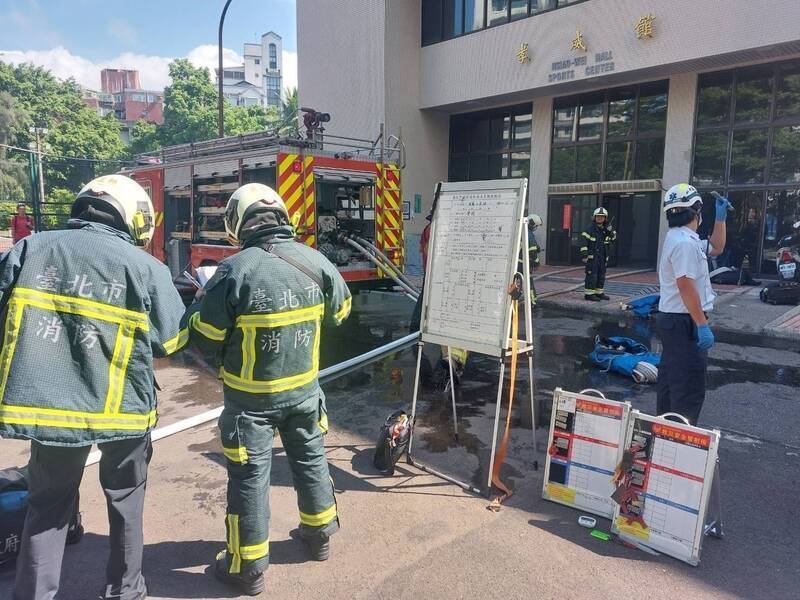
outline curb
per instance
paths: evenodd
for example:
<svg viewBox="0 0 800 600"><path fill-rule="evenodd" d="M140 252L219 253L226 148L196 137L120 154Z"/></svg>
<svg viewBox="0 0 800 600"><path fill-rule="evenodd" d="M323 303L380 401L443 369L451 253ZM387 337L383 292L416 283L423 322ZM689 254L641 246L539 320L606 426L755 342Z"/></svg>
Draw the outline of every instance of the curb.
<svg viewBox="0 0 800 600"><path fill-rule="evenodd" d="M776 319L764 326L763 331L764 334L779 338L795 340L800 340L800 329L787 329L781 328L782 324L796 317L800 316L800 306L798 306L788 311Z"/></svg>

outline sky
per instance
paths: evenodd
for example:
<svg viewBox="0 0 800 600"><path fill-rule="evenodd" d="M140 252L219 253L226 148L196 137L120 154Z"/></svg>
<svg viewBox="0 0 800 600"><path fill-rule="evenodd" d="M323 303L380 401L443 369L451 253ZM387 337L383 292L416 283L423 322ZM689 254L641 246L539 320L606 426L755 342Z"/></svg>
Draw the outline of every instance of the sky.
<svg viewBox="0 0 800 600"><path fill-rule="evenodd" d="M139 69L142 87L158 90L169 84L168 65L173 58L187 57L196 65L209 67L213 71L217 63L217 41L219 17L225 0L0 0L0 62L31 62L49 69L61 79L72 77L85 88L100 89L100 69L105 68ZM295 0L232 0L226 16L223 42L224 50L223 59L226 66L242 63L243 43L259 42L261 33L273 31L283 37L284 87L295 87L297 83Z"/></svg>

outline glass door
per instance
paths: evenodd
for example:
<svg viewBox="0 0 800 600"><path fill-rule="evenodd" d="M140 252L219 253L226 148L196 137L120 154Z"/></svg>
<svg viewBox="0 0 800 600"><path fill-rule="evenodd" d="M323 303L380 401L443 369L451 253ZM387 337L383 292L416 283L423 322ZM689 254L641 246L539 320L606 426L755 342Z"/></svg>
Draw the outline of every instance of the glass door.
<svg viewBox="0 0 800 600"><path fill-rule="evenodd" d="M547 263L557 265L574 265L581 264L580 248L582 244L581 232L588 228L591 223L593 210L597 207L597 195L566 195L550 196L548 208Z"/></svg>
<svg viewBox="0 0 800 600"><path fill-rule="evenodd" d="M659 225L661 216L660 207L660 193L631 193L625 194L603 195L602 204L609 212L609 219L617 233L617 242L611 245L609 256L609 266L631 267L642 268L655 267L658 249Z"/></svg>

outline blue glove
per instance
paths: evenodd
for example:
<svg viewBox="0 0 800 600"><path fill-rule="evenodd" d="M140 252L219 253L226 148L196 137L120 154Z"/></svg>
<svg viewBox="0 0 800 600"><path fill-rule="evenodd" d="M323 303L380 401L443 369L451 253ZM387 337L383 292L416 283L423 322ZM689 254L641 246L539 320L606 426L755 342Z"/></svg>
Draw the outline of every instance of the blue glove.
<svg viewBox="0 0 800 600"><path fill-rule="evenodd" d="M728 199L720 196L717 196L715 204L715 217L716 221L726 221L727 217L727 212L733 210L733 206Z"/></svg>
<svg viewBox="0 0 800 600"><path fill-rule="evenodd" d="M708 324L705 324L697 327L698 341L698 347L704 350L710 349L715 343L715 339L713 334Z"/></svg>

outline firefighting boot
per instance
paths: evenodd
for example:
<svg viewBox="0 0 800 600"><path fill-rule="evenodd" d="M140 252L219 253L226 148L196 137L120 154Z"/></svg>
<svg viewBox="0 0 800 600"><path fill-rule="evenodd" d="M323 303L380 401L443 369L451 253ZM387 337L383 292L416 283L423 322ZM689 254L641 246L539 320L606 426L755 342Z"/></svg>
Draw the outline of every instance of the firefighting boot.
<svg viewBox="0 0 800 600"><path fill-rule="evenodd" d="M599 293L601 294L597 294L596 297L601 300L610 300L610 297L604 293Z"/></svg>
<svg viewBox="0 0 800 600"><path fill-rule="evenodd" d="M249 596L257 596L265 590L265 582L263 573L253 575L231 574L229 570L225 551L222 551L217 557L214 567L214 575L220 581L236 588L242 593Z"/></svg>
<svg viewBox="0 0 800 600"><path fill-rule="evenodd" d="M315 561L325 561L329 559L330 553L330 540L327 536L323 538L304 539L308 547L311 559Z"/></svg>

